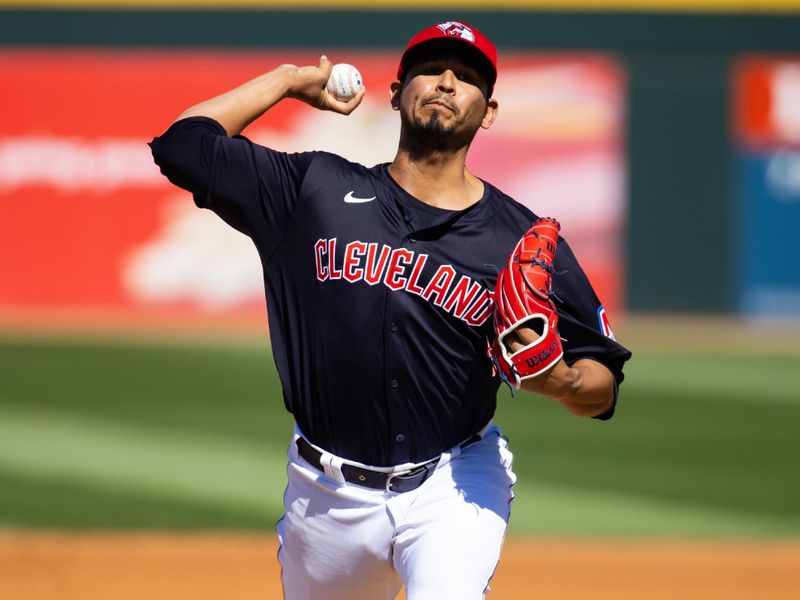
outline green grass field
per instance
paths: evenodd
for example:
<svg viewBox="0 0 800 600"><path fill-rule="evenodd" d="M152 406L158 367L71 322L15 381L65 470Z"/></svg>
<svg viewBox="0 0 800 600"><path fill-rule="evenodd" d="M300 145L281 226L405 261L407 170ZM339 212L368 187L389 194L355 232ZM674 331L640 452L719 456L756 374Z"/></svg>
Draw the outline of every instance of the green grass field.
<svg viewBox="0 0 800 600"><path fill-rule="evenodd" d="M74 338L48 339L6 335L0 338L0 527L64 529L272 529L279 516L285 476L285 450L292 430L266 343L107 340ZM635 354L628 368L617 416L610 422L577 419L546 398L502 393L497 420L511 440L518 480L511 534L763 538L800 536L800 344L788 343L753 354L725 344L703 345L629 343Z"/></svg>

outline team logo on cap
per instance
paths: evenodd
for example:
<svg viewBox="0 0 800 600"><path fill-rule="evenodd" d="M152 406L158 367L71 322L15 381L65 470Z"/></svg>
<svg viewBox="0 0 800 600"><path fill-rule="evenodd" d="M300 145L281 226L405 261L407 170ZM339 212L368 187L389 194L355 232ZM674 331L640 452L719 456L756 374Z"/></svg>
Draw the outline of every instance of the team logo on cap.
<svg viewBox="0 0 800 600"><path fill-rule="evenodd" d="M459 22L445 22L437 25L437 26L445 35L453 37L459 37L470 42L475 42L475 36L472 30L465 25Z"/></svg>

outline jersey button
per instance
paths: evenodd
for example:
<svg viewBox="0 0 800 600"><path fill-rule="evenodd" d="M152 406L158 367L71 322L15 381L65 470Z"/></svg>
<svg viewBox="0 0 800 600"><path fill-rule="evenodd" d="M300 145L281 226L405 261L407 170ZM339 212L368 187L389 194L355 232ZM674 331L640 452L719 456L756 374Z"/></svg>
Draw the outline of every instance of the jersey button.
<svg viewBox="0 0 800 600"><path fill-rule="evenodd" d="M400 443L404 442L405 438L406 437L402 434L398 434L395 439L397 443Z"/></svg>
<svg viewBox="0 0 800 600"><path fill-rule="evenodd" d="M399 329L396 323L394 322L393 321L390 325L390 330L393 332L397 332Z"/></svg>
<svg viewBox="0 0 800 600"><path fill-rule="evenodd" d="M393 389L397 389L399 387L399 383L398 380L394 379L392 379L390 383L390 385Z"/></svg>
<svg viewBox="0 0 800 600"><path fill-rule="evenodd" d="M404 216L404 220L407 222L411 222L413 218L411 214L407 213Z"/></svg>

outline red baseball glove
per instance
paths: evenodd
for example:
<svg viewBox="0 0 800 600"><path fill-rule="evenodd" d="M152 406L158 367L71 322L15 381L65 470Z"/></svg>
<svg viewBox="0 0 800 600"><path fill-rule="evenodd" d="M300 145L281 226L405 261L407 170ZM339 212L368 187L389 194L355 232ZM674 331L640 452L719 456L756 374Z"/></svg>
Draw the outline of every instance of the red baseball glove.
<svg viewBox="0 0 800 600"><path fill-rule="evenodd" d="M494 319L496 338L488 352L501 378L514 389L519 389L523 380L538 376L555 365L563 354L561 340L557 329L558 315L551 299L553 266L560 225L554 218L539 218L523 236L509 257L508 264L499 274L494 292ZM521 326L531 327L539 336L536 340L511 353L503 341Z"/></svg>

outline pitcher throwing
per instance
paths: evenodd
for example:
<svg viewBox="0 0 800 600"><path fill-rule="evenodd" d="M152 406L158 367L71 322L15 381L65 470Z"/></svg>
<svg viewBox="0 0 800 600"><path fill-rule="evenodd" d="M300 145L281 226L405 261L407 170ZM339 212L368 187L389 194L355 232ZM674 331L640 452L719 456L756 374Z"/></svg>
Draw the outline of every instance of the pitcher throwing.
<svg viewBox="0 0 800 600"><path fill-rule="evenodd" d="M288 97L320 109L349 114L360 105L366 90L343 102L325 89L333 65L324 57L312 66L281 65L242 86L185 110L165 133L151 142L155 162L172 182L192 192L198 206L209 209L252 239L263 265L272 348L287 407L295 419L283 518L278 525L284 594L287 599L389 600L406 584L408 600L466 600L483 598L499 558L513 496L512 456L497 426L492 423L500 382L555 399L576 415L606 419L613 414L628 352L613 339L598 298L553 219L542 219L466 168L466 155L477 130L490 128L499 114L493 91L497 75L497 51L476 28L454 20L426 28L414 36L401 56L389 103L402 122L398 150L392 163L366 167L325 152L282 153L253 143L239 135L248 124Z"/></svg>

